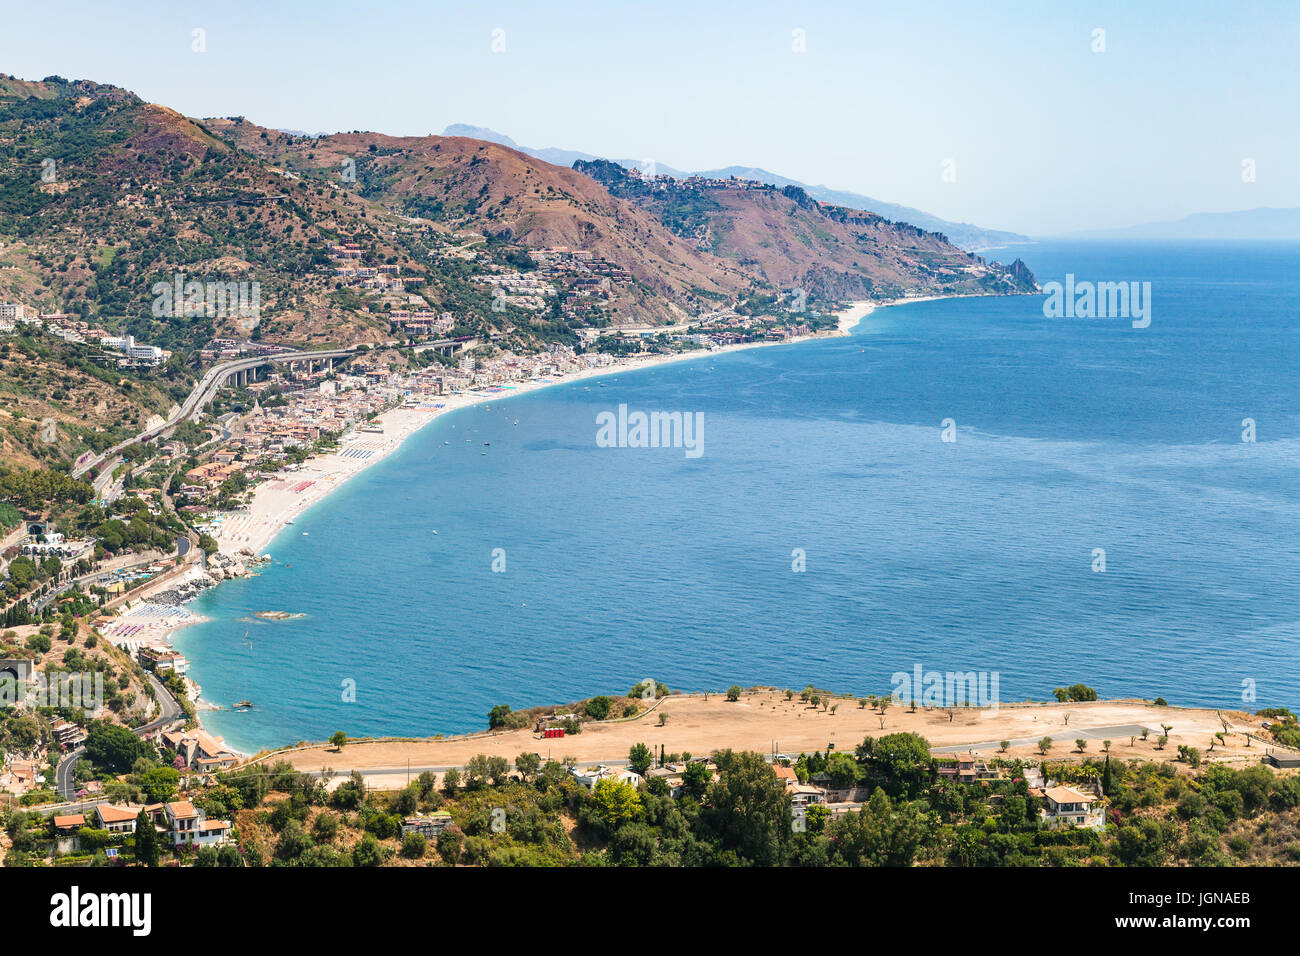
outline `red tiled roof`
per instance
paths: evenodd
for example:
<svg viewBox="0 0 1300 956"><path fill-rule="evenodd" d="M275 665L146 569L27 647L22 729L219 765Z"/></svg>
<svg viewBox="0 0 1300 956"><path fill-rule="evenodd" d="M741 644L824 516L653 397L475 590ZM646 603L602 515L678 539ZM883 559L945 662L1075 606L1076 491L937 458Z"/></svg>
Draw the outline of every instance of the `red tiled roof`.
<svg viewBox="0 0 1300 956"><path fill-rule="evenodd" d="M135 820L138 815L138 811L134 811L109 805L100 805L95 808L100 819L105 823L115 823Z"/></svg>

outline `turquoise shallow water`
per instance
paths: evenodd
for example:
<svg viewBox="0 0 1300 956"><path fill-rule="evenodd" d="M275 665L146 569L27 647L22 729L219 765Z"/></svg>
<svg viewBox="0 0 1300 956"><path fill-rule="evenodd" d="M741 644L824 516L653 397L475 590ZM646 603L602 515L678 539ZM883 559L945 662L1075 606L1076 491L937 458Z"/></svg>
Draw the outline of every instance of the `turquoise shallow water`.
<svg viewBox="0 0 1300 956"><path fill-rule="evenodd" d="M350 735L439 733L481 729L492 704L527 706L625 690L646 676L686 690L758 683L884 693L895 670L997 670L1003 700L1048 696L1056 685L1085 681L1105 695L1165 696L1172 702L1242 707L1242 681L1255 681L1258 706L1300 704L1300 480L1300 318L1300 244L1174 245L1076 243L1017 247L1039 279L1150 280L1154 299L1151 327L1138 330L1122 319L1044 319L1040 297L941 301L877 311L851 337L741 352L550 389L445 415L301 518L270 547L275 564L259 577L209 590L193 607L213 620L177 635L208 700L255 700L253 712L213 712L204 722L245 751L346 730ZM634 409L704 413L703 451L597 447L596 415L623 403ZM246 621L257 610L306 612L300 621ZM1244 417L1257 422L1257 442L1240 441ZM941 421L955 419L957 442L941 442ZM1105 548L1106 573L1093 573L1093 549ZM792 572L792 551L804 549L806 572ZM505 550L506 572L491 571L496 548ZM356 681L356 702L344 702L343 681Z"/></svg>

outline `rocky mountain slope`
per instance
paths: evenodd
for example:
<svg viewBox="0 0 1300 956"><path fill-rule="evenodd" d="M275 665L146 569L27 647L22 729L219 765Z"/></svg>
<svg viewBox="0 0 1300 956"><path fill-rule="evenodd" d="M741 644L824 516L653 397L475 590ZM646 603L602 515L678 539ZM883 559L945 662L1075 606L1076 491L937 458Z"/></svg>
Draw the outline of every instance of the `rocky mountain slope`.
<svg viewBox="0 0 1300 956"><path fill-rule="evenodd" d="M605 185L612 194L644 207L680 236L782 289L798 288L824 299L889 298L910 294L1014 293L1032 291L1035 283L1021 262L1007 268L956 248L944 236L862 211L819 202L795 185L779 189L750 180L646 177L610 161L577 162L574 167Z"/></svg>
<svg viewBox="0 0 1300 956"><path fill-rule="evenodd" d="M871 212L897 222L904 222L929 231L941 233L961 249L976 252L990 247L1027 242L1029 237L1010 231L990 229L969 223L949 221L922 210L823 185L811 185L758 167L735 165L724 168L686 172L656 161L642 159L601 157L590 153L553 147L537 149L515 143L510 137L487 128L463 124L453 124L444 129L443 136L460 136L496 142L556 165L571 167L577 162L607 158L626 168L666 175L681 179L696 176L708 179L740 178L753 180L778 187L793 186L801 188L812 198L835 205Z"/></svg>
<svg viewBox="0 0 1300 956"><path fill-rule="evenodd" d="M249 154L304 175L324 175L338 181L354 175L357 193L404 215L425 218L453 231L478 233L486 238L534 250L561 247L586 250L618 265L634 278L623 291L626 318L678 319L735 296L751 286L753 277L734 265L684 242L636 205L618 199L587 176L542 162L499 144L458 137L392 137L374 133L347 133L315 138L296 137L237 119L208 119L204 124Z"/></svg>

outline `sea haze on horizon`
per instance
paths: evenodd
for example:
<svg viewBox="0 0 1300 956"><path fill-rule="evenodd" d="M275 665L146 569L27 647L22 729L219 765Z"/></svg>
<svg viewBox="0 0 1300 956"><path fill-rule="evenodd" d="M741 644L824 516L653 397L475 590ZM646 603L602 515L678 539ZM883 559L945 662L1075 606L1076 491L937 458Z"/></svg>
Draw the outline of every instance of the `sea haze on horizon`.
<svg viewBox="0 0 1300 956"><path fill-rule="evenodd" d="M576 383L448 413L305 514L272 544L273 566L258 577L221 584L192 605L211 620L177 635L207 702L254 701L253 711L204 713L205 725L247 751L330 735L423 735L483 729L491 705L535 706L625 691L647 676L680 690L718 690L732 683L822 687L859 694L888 692L891 673L913 669L999 671L1001 699L1048 698L1054 686L1083 681L1103 694L1237 708L1300 704L1300 544L1300 423L1295 376L1300 364L1300 243L1171 244L1090 242L1016 246L1040 280L1151 281L1152 325L1134 330L1126 319L1044 319L1041 297L949 300L876 311L851 337L744 351ZM597 448L596 415L621 403L638 410L704 412L704 456L688 460L681 450ZM299 621L259 621L262 609L306 613ZM1258 443L1240 441L1245 417L1257 421ZM958 441L940 441L943 419L956 419ZM1242 703L1242 680L1257 682L1258 702ZM1106 549L1106 573L1092 572L1093 548ZM792 549L805 549L807 572L792 572ZM491 572L494 548L505 549L507 572ZM356 703L342 702L346 679L356 680Z"/></svg>

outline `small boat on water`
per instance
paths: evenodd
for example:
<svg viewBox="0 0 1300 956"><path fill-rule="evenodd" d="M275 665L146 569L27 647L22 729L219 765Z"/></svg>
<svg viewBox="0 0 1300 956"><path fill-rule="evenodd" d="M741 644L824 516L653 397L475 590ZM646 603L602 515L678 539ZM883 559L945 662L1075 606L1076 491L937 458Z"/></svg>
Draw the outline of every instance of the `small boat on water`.
<svg viewBox="0 0 1300 956"><path fill-rule="evenodd" d="M253 703L247 699L234 703L234 709L238 711L247 710L253 708Z"/></svg>
<svg viewBox="0 0 1300 956"><path fill-rule="evenodd" d="M309 536L309 533L305 531L303 533L302 531L302 536Z"/></svg>

